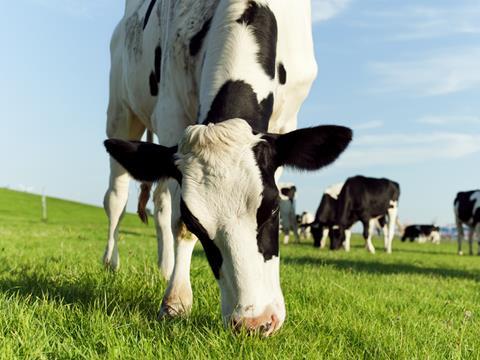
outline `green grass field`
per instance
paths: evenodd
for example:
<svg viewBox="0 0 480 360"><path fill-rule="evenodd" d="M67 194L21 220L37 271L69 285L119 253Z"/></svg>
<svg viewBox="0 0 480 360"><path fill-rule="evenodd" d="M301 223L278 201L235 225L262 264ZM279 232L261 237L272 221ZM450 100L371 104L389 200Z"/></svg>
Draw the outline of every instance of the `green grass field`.
<svg viewBox="0 0 480 360"><path fill-rule="evenodd" d="M194 306L190 318L158 321L156 317L166 285L156 267L156 243L152 226L145 228L134 215L126 215L120 241L121 268L118 273L106 272L101 265L106 233L106 217L102 209L54 199L48 199L49 219L46 223L41 222L40 197L0 189L0 358L121 359L197 359L204 358L227 359L315 359L319 358L346 359L480 359L480 257L456 256L454 244L431 245L407 244L394 240L394 253L389 256L380 251L374 256L363 250L363 240L354 236L352 253L321 251L313 248L310 243L282 246L281 280L287 308L287 320L278 334L268 340L243 334L234 335L222 326L218 290L201 248L195 251L191 273L194 296ZM377 238L374 243L379 251L382 242Z"/></svg>

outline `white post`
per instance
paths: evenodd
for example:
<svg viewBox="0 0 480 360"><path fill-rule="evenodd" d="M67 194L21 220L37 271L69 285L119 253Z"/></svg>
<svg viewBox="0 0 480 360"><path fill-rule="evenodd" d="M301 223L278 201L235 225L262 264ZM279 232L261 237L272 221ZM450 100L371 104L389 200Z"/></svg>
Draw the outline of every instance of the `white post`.
<svg viewBox="0 0 480 360"><path fill-rule="evenodd" d="M47 201L44 189L42 192L41 204L42 202L42 221L47 221Z"/></svg>

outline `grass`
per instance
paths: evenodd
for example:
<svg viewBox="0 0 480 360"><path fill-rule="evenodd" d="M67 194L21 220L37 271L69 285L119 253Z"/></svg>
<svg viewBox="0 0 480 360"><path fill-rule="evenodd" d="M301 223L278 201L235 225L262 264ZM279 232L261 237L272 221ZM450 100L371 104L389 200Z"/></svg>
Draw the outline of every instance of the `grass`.
<svg viewBox="0 0 480 360"><path fill-rule="evenodd" d="M158 321L156 316L166 286L156 267L156 246L153 227L144 227L134 215L126 215L120 241L121 269L117 274L104 271L100 263L105 244L106 218L102 209L55 199L48 199L49 221L42 222L39 196L0 189L0 358L59 359L146 359L150 358L171 359L231 358L312 359L330 358L335 359L480 359L480 258L455 255L455 244L430 245L406 244L394 240L394 253L390 256L380 252L373 256L365 252L362 239L354 236L352 253L319 251L309 244L282 246L281 280L287 307L287 320L278 335L268 339L233 334L221 325L218 289L201 249L195 250L191 273L194 296L194 306L190 318ZM376 249L382 248L380 239L375 240Z"/></svg>

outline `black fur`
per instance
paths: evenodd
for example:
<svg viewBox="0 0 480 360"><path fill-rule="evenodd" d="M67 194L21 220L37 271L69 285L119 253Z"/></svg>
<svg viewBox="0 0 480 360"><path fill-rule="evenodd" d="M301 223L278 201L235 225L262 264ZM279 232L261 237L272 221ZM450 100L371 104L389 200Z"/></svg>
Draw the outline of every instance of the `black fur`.
<svg viewBox="0 0 480 360"><path fill-rule="evenodd" d="M257 59L268 76L273 80L275 76L276 52L278 32L277 23L275 16L271 10L266 6L259 5L254 1L250 1L247 8L237 22L241 24L245 24L253 29L253 33L259 48L257 55Z"/></svg>
<svg viewBox="0 0 480 360"><path fill-rule="evenodd" d="M221 87L212 103L206 119L203 124L214 123L218 123L229 119L240 118L248 122L252 128L262 132L267 132L269 120L273 110L273 102L274 104L273 93L258 104L257 95L253 90L252 86L242 81L233 81L229 80Z"/></svg>
<svg viewBox="0 0 480 360"><path fill-rule="evenodd" d="M470 200L471 196L476 192L480 190L472 190L474 191L459 192L456 196L454 203L456 207L458 203L458 213L459 218L464 224L472 225L469 223L472 219L473 221L472 227L473 226L480 222L480 207L474 215L473 210L475 205L474 201Z"/></svg>
<svg viewBox="0 0 480 360"><path fill-rule="evenodd" d="M197 33L191 38L189 46L190 55L192 56L196 56L198 54L202 47L205 38L209 30L211 23L211 18L210 17L204 24L198 33Z"/></svg>
<svg viewBox="0 0 480 360"><path fill-rule="evenodd" d="M153 182L163 178L174 178L181 183L181 174L174 164L174 155L177 151L177 147L170 148L155 144L146 142L134 141L127 141L116 139L107 139L104 143L108 153L124 167L134 179L141 181Z"/></svg>
<svg viewBox="0 0 480 360"><path fill-rule="evenodd" d="M381 216L385 216L391 206L390 201L399 201L400 193L400 187L398 183L387 179L379 179L360 176L355 176L347 179L338 197L336 212L336 224L340 228L330 232L331 244L331 249L339 249L345 239L345 230L351 228L352 225L358 221L362 222L363 228L363 235L366 240L369 234L369 223L370 219Z"/></svg>
<svg viewBox="0 0 480 360"><path fill-rule="evenodd" d="M220 279L220 269L223 262L223 259L219 249L209 237L208 233L198 220L190 211L185 203L182 198L180 205L182 219L189 231L193 233L200 241L204 249L207 259L215 277L217 280Z"/></svg>
<svg viewBox="0 0 480 360"><path fill-rule="evenodd" d="M159 90L159 85L161 78L161 65L162 51L160 46L157 46L155 50L154 65L154 71L152 71L149 78L150 93L153 97L158 96Z"/></svg>
<svg viewBox="0 0 480 360"><path fill-rule="evenodd" d="M143 27L143 29L144 31L147 25L153 9L155 5L156 1L157 0L151 0L151 1L147 10L145 17Z"/></svg>
<svg viewBox="0 0 480 360"><path fill-rule="evenodd" d="M277 166L287 166L303 170L316 170L333 162L346 149L352 138L352 131L346 127L328 125L301 129L282 135L276 136L275 144L276 150L276 159Z"/></svg>
<svg viewBox="0 0 480 360"><path fill-rule="evenodd" d="M323 235L323 230L332 226L335 224L336 212L336 204L337 200L328 194L324 193L321 200L320 204L316 212L314 222L311 227L312 235L314 239L314 247L320 247L321 239Z"/></svg>
<svg viewBox="0 0 480 360"><path fill-rule="evenodd" d="M268 142L261 142L254 147L255 158L261 172L263 186L262 201L256 215L257 223L257 243L259 252L263 255L265 261L271 260L275 256L279 256L279 195L274 176L276 169L271 160L273 156L272 152L273 148Z"/></svg>
<svg viewBox="0 0 480 360"><path fill-rule="evenodd" d="M287 73L285 68L283 64L281 63L279 63L278 68L278 74L279 82L281 85L285 85L287 81Z"/></svg>

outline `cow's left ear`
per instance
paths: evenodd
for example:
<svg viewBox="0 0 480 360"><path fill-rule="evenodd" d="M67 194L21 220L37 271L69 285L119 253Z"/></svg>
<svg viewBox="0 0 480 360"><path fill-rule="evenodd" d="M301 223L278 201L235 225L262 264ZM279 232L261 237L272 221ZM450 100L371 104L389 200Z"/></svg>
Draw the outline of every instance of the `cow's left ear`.
<svg viewBox="0 0 480 360"><path fill-rule="evenodd" d="M274 141L276 166L287 166L302 170L317 170L333 162L346 148L352 139L352 129L340 126L327 125L301 129L284 134L276 136Z"/></svg>
<svg viewBox="0 0 480 360"><path fill-rule="evenodd" d="M181 184L181 173L175 165L174 155L177 151L177 147L166 147L152 143L137 141L127 141L116 139L109 139L104 142L107 152L127 170L134 179L141 181L155 182L163 178L174 178Z"/></svg>

